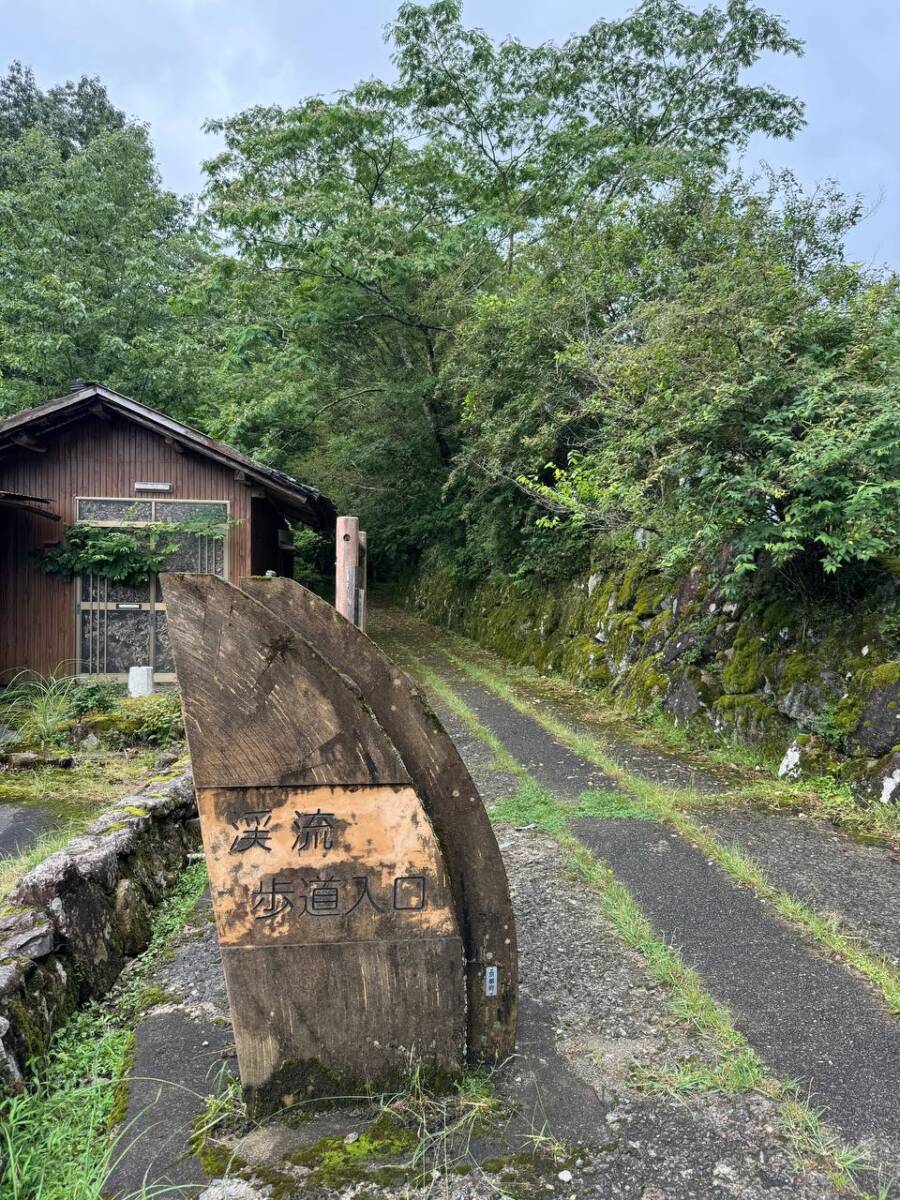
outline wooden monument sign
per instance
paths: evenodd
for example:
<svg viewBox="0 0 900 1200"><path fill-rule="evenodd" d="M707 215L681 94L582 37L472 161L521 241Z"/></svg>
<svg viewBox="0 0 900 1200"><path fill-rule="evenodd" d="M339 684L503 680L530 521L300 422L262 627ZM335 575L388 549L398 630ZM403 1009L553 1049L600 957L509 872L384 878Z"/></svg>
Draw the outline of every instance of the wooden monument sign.
<svg viewBox="0 0 900 1200"><path fill-rule="evenodd" d="M253 1110L259 1113L315 1095L347 1095L349 1089L397 1084L416 1063L443 1076L470 1062L501 1060L514 1049L516 1009L516 951L514 923L502 860L481 800L452 742L411 681L363 633L312 592L285 578L246 578L238 589L213 576L170 574L162 577L232 1016L242 1081Z"/></svg>

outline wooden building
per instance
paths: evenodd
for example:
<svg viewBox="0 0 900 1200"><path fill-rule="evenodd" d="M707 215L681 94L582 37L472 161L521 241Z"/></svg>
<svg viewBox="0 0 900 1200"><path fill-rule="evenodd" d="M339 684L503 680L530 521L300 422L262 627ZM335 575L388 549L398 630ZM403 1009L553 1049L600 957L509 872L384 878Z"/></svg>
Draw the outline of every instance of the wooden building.
<svg viewBox="0 0 900 1200"><path fill-rule="evenodd" d="M216 574L234 583L250 574L292 574L292 525L299 523L321 530L334 528L334 506L316 490L160 413L100 385L78 383L69 394L0 422L0 682L22 670L124 676L132 665L151 665L158 682L174 680L162 595L155 577L139 588L118 583L93 573L69 581L41 572L35 558L47 545L59 542L68 524L91 523L116 527L197 519L229 522L224 540L190 533L180 539L181 549L168 566Z"/></svg>

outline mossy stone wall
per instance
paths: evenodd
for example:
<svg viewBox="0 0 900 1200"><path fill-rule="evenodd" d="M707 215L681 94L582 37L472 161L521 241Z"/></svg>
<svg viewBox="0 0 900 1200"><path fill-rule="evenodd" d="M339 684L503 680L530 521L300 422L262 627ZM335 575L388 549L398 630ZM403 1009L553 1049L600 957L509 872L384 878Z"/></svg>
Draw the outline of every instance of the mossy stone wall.
<svg viewBox="0 0 900 1200"><path fill-rule="evenodd" d="M107 992L127 961L146 946L151 932L151 912L199 846L194 792L190 774L184 772L117 803L80 836L25 875L0 912L0 1091L22 1088L29 1063L46 1051L53 1033L78 1004Z"/></svg>
<svg viewBox="0 0 900 1200"><path fill-rule="evenodd" d="M892 624L879 619L879 612L900 613L900 590L892 584L890 593L857 611L765 596L739 603L728 599L700 566L679 578L667 577L639 556L626 565L610 567L559 587L540 589L500 575L475 587L459 584L433 562L411 589L411 602L425 618L454 629L510 660L596 689L632 715L668 711L677 723L692 726L702 738L721 736L748 741L779 762L799 737L817 770L853 759L855 777L872 775L900 749L900 647L881 632Z"/></svg>

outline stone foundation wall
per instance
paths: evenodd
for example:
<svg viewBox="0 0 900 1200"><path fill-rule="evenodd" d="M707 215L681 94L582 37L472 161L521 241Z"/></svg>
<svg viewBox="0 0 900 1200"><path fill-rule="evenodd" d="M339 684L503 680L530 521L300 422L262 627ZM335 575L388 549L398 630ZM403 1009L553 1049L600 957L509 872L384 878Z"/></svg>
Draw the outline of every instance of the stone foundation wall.
<svg viewBox="0 0 900 1200"><path fill-rule="evenodd" d="M129 958L142 950L150 938L151 912L187 862L188 855L199 848L194 791L189 772L119 801L85 832L27 874L0 909L0 1089L13 1090L21 1087L30 1060L46 1051L50 1037L77 1006L108 991Z"/></svg>
<svg viewBox="0 0 900 1200"><path fill-rule="evenodd" d="M898 802L900 794L900 591L892 581L858 607L840 608L758 596L740 604L726 599L698 566L680 580L668 580L638 558L626 568L612 568L557 588L538 590L506 578L494 578L477 587L462 587L432 567L419 578L411 592L412 603L426 618L454 629L511 660L597 688L633 714L664 710L705 738L735 737L758 747L790 774L834 772L877 801Z"/></svg>

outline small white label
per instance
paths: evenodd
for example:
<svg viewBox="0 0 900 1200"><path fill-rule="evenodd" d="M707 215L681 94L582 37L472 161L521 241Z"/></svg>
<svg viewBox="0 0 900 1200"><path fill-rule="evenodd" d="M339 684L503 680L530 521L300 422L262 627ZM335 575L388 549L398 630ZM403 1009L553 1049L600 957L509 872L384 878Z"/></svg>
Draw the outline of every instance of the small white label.
<svg viewBox="0 0 900 1200"><path fill-rule="evenodd" d="M498 981L499 969L495 966L490 966L485 969L485 997L495 997L498 993Z"/></svg>
<svg viewBox="0 0 900 1200"><path fill-rule="evenodd" d="M153 693L153 669L149 666L131 666L128 673L128 692L131 697L146 695Z"/></svg>

